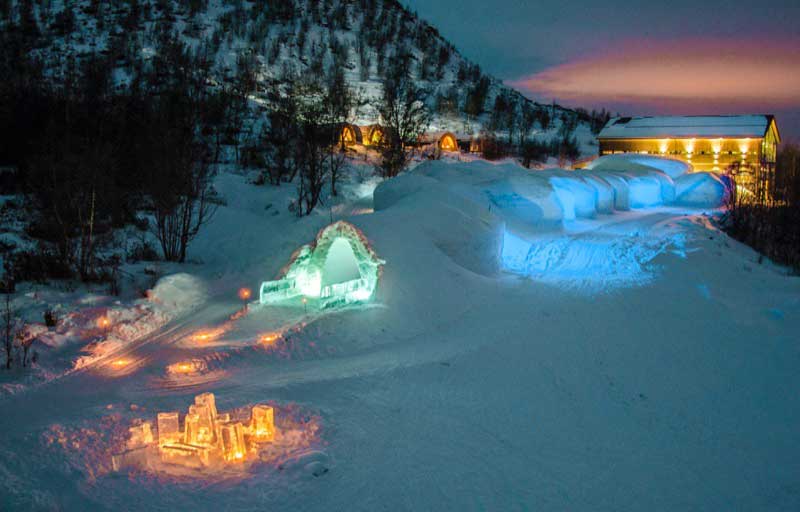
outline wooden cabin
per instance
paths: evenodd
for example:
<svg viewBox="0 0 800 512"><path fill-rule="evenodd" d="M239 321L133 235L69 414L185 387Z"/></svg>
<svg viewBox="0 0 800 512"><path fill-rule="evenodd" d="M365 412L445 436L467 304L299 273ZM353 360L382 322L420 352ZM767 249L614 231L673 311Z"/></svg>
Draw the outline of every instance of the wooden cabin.
<svg viewBox="0 0 800 512"><path fill-rule="evenodd" d="M374 124L372 125L362 126L361 129L363 140L364 145L371 146L376 146L380 144L383 140L385 133L383 127L378 124Z"/></svg>
<svg viewBox="0 0 800 512"><path fill-rule="evenodd" d="M348 147L353 146L357 144L362 144L362 133L359 127L355 125L351 124L343 124L341 127L340 143L341 142L343 146Z"/></svg>
<svg viewBox="0 0 800 512"><path fill-rule="evenodd" d="M388 137L392 136L391 130L378 124L366 125L345 124L335 126L338 141L343 147L364 146L378 146ZM418 147L430 145L435 145L439 150L447 152L460 152L479 151L481 146L479 139L464 135L460 136L448 131L426 133L413 146Z"/></svg>
<svg viewBox="0 0 800 512"><path fill-rule="evenodd" d="M439 149L443 151L451 152L455 152L459 151L459 145L458 141L456 137L452 132L446 132L438 138L437 144Z"/></svg>
<svg viewBox="0 0 800 512"><path fill-rule="evenodd" d="M696 171L728 173L736 177L738 184L746 188L765 188L751 191L759 194L766 193L774 181L777 146L781 141L774 115L740 115L726 116L709 116L618 117L610 119L598 136L600 156L624 153L651 154L679 159L690 163Z"/></svg>

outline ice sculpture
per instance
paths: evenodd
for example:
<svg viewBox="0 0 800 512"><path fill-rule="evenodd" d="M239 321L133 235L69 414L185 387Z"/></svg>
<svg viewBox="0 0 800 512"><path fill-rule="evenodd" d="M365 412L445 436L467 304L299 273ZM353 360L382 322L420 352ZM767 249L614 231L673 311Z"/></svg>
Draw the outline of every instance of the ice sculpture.
<svg viewBox="0 0 800 512"><path fill-rule="evenodd" d="M251 433L259 440L268 441L274 439L274 411L272 407L261 405L257 405L252 408L251 425L250 424Z"/></svg>
<svg viewBox="0 0 800 512"><path fill-rule="evenodd" d="M380 273L380 268L385 262L379 259L369 245L363 234L352 224L341 221L327 227L320 232L313 243L300 248L293 256L281 279L262 283L260 293L260 303L265 304L301 297L318 301L319 306L324 308L369 300L374 294Z"/></svg>
<svg viewBox="0 0 800 512"><path fill-rule="evenodd" d="M131 427L125 451L112 457L113 467L118 470L126 466L152 467L162 463L200 469L244 461L258 450L258 445L274 441L275 436L274 409L270 406L258 404L252 408L249 421L235 421L229 413L218 414L213 393L204 393L197 396L184 418L182 431L180 427L180 416L178 412L163 412L157 414L158 438L154 438L151 424L147 422Z"/></svg>

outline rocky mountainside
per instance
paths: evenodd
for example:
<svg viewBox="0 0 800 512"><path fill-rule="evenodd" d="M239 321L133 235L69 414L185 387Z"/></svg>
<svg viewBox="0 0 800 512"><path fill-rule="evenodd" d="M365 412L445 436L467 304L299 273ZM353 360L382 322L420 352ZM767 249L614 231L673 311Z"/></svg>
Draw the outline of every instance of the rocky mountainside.
<svg viewBox="0 0 800 512"><path fill-rule="evenodd" d="M103 57L113 69L114 86L123 88L135 81L142 70L154 64L169 42L178 42L182 50L206 67L215 85L245 87L254 104L269 105L271 94L282 84L301 76L320 77L342 69L350 86L361 91L367 105L381 93L381 82L390 69L401 68L417 85L427 90L429 106L435 113L433 129L445 129L474 134L491 121L494 129L514 132L513 119L535 118L532 128L544 132L557 129L565 121L573 127L593 120L586 112L536 104L482 71L479 66L468 61L434 28L394 0L126 0L112 3L99 0L0 0L0 21L7 31L22 34L34 54L55 77L64 76L89 57ZM376 112L368 106L357 116L366 123L376 121Z"/></svg>

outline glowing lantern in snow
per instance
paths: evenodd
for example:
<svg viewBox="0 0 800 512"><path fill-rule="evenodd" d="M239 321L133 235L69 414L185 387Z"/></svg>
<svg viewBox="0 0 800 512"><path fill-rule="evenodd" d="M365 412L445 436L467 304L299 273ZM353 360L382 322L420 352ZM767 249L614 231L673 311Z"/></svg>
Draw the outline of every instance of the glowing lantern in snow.
<svg viewBox="0 0 800 512"><path fill-rule="evenodd" d="M96 324L98 328L102 329L106 329L110 327L111 323L110 319L106 316L101 316L96 320Z"/></svg>
<svg viewBox="0 0 800 512"><path fill-rule="evenodd" d="M207 366L205 362L199 359L194 359L189 361L181 361L167 366L167 373L174 375L186 375L198 373L206 370Z"/></svg>
<svg viewBox="0 0 800 512"><path fill-rule="evenodd" d="M211 339L212 338L212 334L205 332L201 332L194 335L193 334L193 339L196 341L207 341Z"/></svg>
<svg viewBox="0 0 800 512"><path fill-rule="evenodd" d="M174 368L174 372L177 373L193 373L195 368L193 367L195 366L190 363L178 363Z"/></svg>
<svg viewBox="0 0 800 512"><path fill-rule="evenodd" d="M238 295L241 300L246 301L250 299L251 297L251 290L248 288L242 288L238 290Z"/></svg>
<svg viewBox="0 0 800 512"><path fill-rule="evenodd" d="M260 343L265 346L270 346L274 344L279 338L280 340L281 335L277 333L269 333L262 335L259 339Z"/></svg>
<svg viewBox="0 0 800 512"><path fill-rule="evenodd" d="M202 330L197 332L192 335L192 340L196 342L202 343L214 340L223 334L227 329L226 327L220 327L210 330Z"/></svg>

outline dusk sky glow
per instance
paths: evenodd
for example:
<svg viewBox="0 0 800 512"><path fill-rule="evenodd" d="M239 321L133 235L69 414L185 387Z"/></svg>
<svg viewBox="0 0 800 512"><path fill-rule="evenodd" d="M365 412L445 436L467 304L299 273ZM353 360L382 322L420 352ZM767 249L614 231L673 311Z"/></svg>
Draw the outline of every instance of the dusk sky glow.
<svg viewBox="0 0 800 512"><path fill-rule="evenodd" d="M608 109L625 114L775 113L785 139L800 140L800 2L771 2L766 6L736 1L710 0L702 3L681 1L648 5L627 0L594 3L581 0L564 3L553 0L527 3L519 0L499 0L489 3L472 0L440 0L434 3L417 0L403 0L406 4L431 22L467 56L483 68L538 101L547 102L554 100L566 105Z"/></svg>

